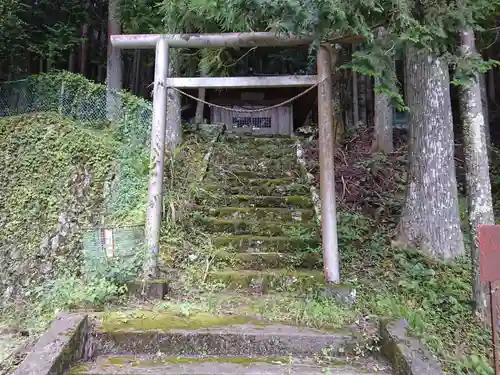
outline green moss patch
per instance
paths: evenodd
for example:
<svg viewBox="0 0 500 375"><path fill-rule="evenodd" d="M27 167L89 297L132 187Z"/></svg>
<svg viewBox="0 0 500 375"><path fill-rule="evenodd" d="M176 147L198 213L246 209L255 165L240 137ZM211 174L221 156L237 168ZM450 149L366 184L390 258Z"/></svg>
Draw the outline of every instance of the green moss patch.
<svg viewBox="0 0 500 375"><path fill-rule="evenodd" d="M168 331L173 329L194 330L205 328L215 328L233 325L245 324L266 325L266 323L247 316L228 316L216 315L206 312L197 312L187 315L182 314L182 311L156 311L139 310L130 312L112 312L104 314L100 319L100 329L107 332L114 332L120 330L142 331L155 330Z"/></svg>
<svg viewBox="0 0 500 375"><path fill-rule="evenodd" d="M269 252L301 252L313 249L317 249L319 245L319 239L292 238L283 236L270 237L249 235L243 235L239 236L235 235L231 235L227 236L221 236L213 237L212 241L215 246L228 246L236 252L260 252L264 251Z"/></svg>
<svg viewBox="0 0 500 375"><path fill-rule="evenodd" d="M54 243L44 243L44 239L60 227L68 210L78 211L76 219L79 227L98 222L100 212L103 212L103 187L113 165L118 144L108 132L87 129L53 114L34 114L0 119L0 186L2 193L0 197L1 224L0 239L0 254L5 259L0 263L9 268L0 270L2 281L8 284L10 275L15 278L21 270L16 270L16 262L21 259L28 261L37 257L47 257L60 246ZM66 242L67 255L72 253L72 246ZM33 270L22 272L24 277L28 274L34 277ZM47 259L52 263L54 259Z"/></svg>
<svg viewBox="0 0 500 375"><path fill-rule="evenodd" d="M247 207L221 207L223 208L208 209L205 211L208 215L225 219L229 218L233 219L254 220L279 221L284 223L295 222L307 222L313 220L315 214L313 210L301 209L275 208L269 207L270 208Z"/></svg>
<svg viewBox="0 0 500 375"><path fill-rule="evenodd" d="M289 232L287 224L277 221L253 221L233 219L205 218L201 218L196 221L207 231L210 232L228 233L227 232L237 235L242 234L257 234L265 236L280 236ZM314 230L316 227L316 223L301 223L302 228L310 230Z"/></svg>
<svg viewBox="0 0 500 375"><path fill-rule="evenodd" d="M242 289L261 292L266 292L271 290L276 291L306 293L316 291L324 282L324 278L323 273L319 271L303 270L262 270L258 271L246 270L229 270L225 271L218 271L214 272L209 276L212 281L219 283L230 289Z"/></svg>
<svg viewBox="0 0 500 375"><path fill-rule="evenodd" d="M248 185L240 181L234 181L238 185L222 184L212 184L212 183L204 185L203 188L209 191L218 191L230 194L238 194L261 195L267 196L298 195L309 195L309 187L304 184L295 183L279 184L264 184L260 186L256 185ZM262 181L266 181L264 178Z"/></svg>
<svg viewBox="0 0 500 375"><path fill-rule="evenodd" d="M234 253L225 251L217 253L217 260L225 262L233 268L242 269L247 269L260 270L286 268L288 269L299 268L317 269L322 267L322 258L320 253L314 252L305 252L292 254L271 252L273 253Z"/></svg>
<svg viewBox="0 0 500 375"><path fill-rule="evenodd" d="M225 195L223 196L214 197L214 203L216 202L223 206L225 205L229 206L246 207L270 207L293 208L305 208L310 209L313 207L312 202L309 197L303 196L287 196L283 197L275 196L260 196L238 195L233 195L229 196Z"/></svg>
<svg viewBox="0 0 500 375"><path fill-rule="evenodd" d="M99 362L104 368L121 367L125 366L135 368L133 367L148 368L158 368L167 365L184 365L210 363L227 363L246 367L256 363L277 364L285 364L289 363L289 357L242 357L208 356L175 356L177 357L164 356L137 358L137 356L120 356L112 357L99 358ZM87 372L90 366L83 364L73 368L67 375L75 375Z"/></svg>

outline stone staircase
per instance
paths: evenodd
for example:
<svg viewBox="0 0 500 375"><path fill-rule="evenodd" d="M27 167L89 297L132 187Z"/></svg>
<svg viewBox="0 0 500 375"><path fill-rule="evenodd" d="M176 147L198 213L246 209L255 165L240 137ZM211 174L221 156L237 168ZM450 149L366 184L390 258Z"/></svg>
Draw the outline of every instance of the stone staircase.
<svg viewBox="0 0 500 375"><path fill-rule="evenodd" d="M299 171L293 138L253 138L224 136L217 144L193 214L197 224L212 235L212 243L217 249L215 266L208 276L210 282L223 285L224 293L253 298L264 293L287 293L298 297L315 293L323 284L319 229L316 222L307 184ZM139 311L115 313L111 316L95 314L91 322L92 332L90 360L73 367L66 373L73 375L147 375L187 375L202 374L209 375L250 374L267 375L290 374L307 375L336 374L351 375L374 374L387 375L391 373L384 360L370 357L351 360L359 346L366 345L369 340L355 326L333 331L279 324L250 316L198 314L187 315L143 309Z"/></svg>
<svg viewBox="0 0 500 375"><path fill-rule="evenodd" d="M227 136L216 146L203 187L207 193L198 200L202 212L198 217L199 224L213 234L212 243L220 249L218 260L227 262L227 268L215 271L210 276L212 281L221 283L232 289L246 290L256 293L275 291L311 292L314 287L322 284L323 280L319 234L308 185L301 173L296 159L295 140L291 138L252 138Z"/></svg>

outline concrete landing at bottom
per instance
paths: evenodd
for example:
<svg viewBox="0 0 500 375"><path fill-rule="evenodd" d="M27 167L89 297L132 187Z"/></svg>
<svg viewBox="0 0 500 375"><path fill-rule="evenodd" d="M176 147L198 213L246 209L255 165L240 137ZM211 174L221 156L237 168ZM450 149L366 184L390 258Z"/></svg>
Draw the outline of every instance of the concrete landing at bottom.
<svg viewBox="0 0 500 375"><path fill-rule="evenodd" d="M372 360L362 360L352 365L339 362L324 366L315 364L312 360L283 357L259 357L255 358L239 357L190 357L186 356L178 357L144 356L100 356L90 363L84 363L76 366L67 373L67 375L191 375L199 374L208 375L281 375L295 374L300 375L322 375L326 374L337 375L386 375L390 374L383 364Z"/></svg>

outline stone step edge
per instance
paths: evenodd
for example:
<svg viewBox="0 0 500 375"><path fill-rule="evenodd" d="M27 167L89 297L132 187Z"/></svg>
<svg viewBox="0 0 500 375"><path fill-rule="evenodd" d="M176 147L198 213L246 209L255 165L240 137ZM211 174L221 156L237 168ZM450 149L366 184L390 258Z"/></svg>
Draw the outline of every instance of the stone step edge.
<svg viewBox="0 0 500 375"><path fill-rule="evenodd" d="M303 222L299 221L293 222L286 222L275 220L264 220L242 219L237 219L223 218L208 216L198 217L196 219L200 224L223 225L233 225L237 226L246 224L254 226L258 229L260 227L272 227L277 226L288 227L292 227L296 224L298 224L305 229L311 229L318 228L318 225L314 222Z"/></svg>
<svg viewBox="0 0 500 375"><path fill-rule="evenodd" d="M208 212L219 213L217 214L225 213L242 212L247 213L260 212L287 213L305 213L314 215L314 211L313 209L293 207L248 207L234 206L216 207L218 208L208 207L198 204L190 207L190 211ZM282 195L276 197L283 197Z"/></svg>
<svg viewBox="0 0 500 375"><path fill-rule="evenodd" d="M258 248L252 246L252 242L259 242L261 243L256 245L271 246L276 246L282 249L280 252L287 252L292 254L297 250L293 249L289 249L288 251L283 251L283 247L286 247L287 243L291 247L297 246L312 247L316 247L321 245L321 238L318 236L311 239L294 238L283 236L267 236L245 235L227 235L225 236L213 236L211 240L216 247L231 247L234 252L252 253L254 252L259 253ZM258 251L248 251L251 249L254 249Z"/></svg>
<svg viewBox="0 0 500 375"><path fill-rule="evenodd" d="M117 354L131 352L136 353L155 354L159 352L171 356L204 354L217 356L221 355L230 356L285 356L291 353L299 358L314 356L327 349L331 349L332 355L341 356L353 353L360 344L367 340L360 335L356 335L348 331L327 332L275 324L263 325L243 324L212 328L200 328L192 330L178 329L163 330L155 329L146 330L120 329L105 330L99 327L98 323L94 323L93 339L95 343L94 355Z"/></svg>
<svg viewBox="0 0 500 375"><path fill-rule="evenodd" d="M254 252L250 253L238 252L221 251L214 254L214 258L218 261L227 263L232 265L233 268L237 270L266 270L281 269L284 267L294 267L305 268L313 270L319 269L322 264L322 255L314 252L292 253L270 252Z"/></svg>
<svg viewBox="0 0 500 375"><path fill-rule="evenodd" d="M343 357L328 363L320 363L311 358L298 359L291 356L261 356L257 357L239 356L184 356L170 357L162 356L128 355L124 354L113 356L105 355L97 357L93 362L82 363L73 368L71 372L86 375L98 375L111 374L124 375L161 374L182 375L203 373L209 375L215 375L238 374L242 375L265 374L283 374L288 373L310 375L320 375L325 373L325 368L330 369L329 373L333 375L368 375L369 366L374 366L379 362L358 361L354 363L347 358ZM388 375L388 373L376 370L376 375Z"/></svg>

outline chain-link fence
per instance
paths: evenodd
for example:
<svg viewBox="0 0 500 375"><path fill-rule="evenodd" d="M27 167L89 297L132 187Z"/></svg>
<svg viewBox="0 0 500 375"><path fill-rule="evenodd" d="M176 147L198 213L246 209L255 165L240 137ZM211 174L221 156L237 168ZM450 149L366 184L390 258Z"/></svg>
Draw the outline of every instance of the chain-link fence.
<svg viewBox="0 0 500 375"><path fill-rule="evenodd" d="M148 101L125 92L111 92L106 90L106 86L90 82L81 76L65 72L28 77L24 80L5 82L0 83L0 116L9 116L37 112L55 112L80 122L88 126L99 127L109 123L109 119L113 118L113 125L121 137L135 143L148 144L149 132L152 121L152 103Z"/></svg>
<svg viewBox="0 0 500 375"><path fill-rule="evenodd" d="M133 273L137 268L137 261L141 260L140 256L145 244L144 230L144 226L124 226L120 227L104 227L85 231L83 235L83 249L84 269L87 274L116 279L117 277L122 278L127 278L127 273Z"/></svg>
<svg viewBox="0 0 500 375"><path fill-rule="evenodd" d="M147 207L143 203L147 186L149 151L149 138L152 121L152 102L125 92L108 92L106 86L90 82L82 76L64 72L60 72L29 77L23 80L0 83L0 117L20 115L41 112L57 113L78 123L87 128L110 130L119 145L116 154L115 167L116 175L113 180L112 187L105 204L108 217L122 217L128 213L141 212ZM121 266L130 265L131 258L138 253L143 246L144 239L143 224L139 221L137 226L97 228L84 232L83 249L84 269L100 273L110 271L109 263L120 259ZM125 275L127 271L121 268L120 274Z"/></svg>

